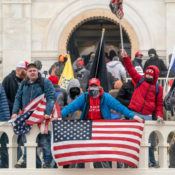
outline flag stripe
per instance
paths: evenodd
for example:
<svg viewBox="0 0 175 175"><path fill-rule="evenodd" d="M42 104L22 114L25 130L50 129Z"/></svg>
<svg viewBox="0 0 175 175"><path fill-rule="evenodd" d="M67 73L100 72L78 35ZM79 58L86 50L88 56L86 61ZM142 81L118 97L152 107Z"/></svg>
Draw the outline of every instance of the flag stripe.
<svg viewBox="0 0 175 175"><path fill-rule="evenodd" d="M60 150L63 149L63 150L73 148L81 148L85 147L83 148L89 147L94 148L92 147L97 147L99 149L101 146L106 147L104 146L109 147L114 147L118 148L118 147L126 149L129 149L134 151L139 152L139 149L135 147L129 145L117 144L110 144L106 143L100 144L102 143L98 143L94 144L82 144L66 145L54 146L54 151Z"/></svg>
<svg viewBox="0 0 175 175"><path fill-rule="evenodd" d="M60 145L66 145L64 146L68 145L72 145L76 144L74 145L85 144L83 145L92 144L100 144L102 145L106 143L110 144L118 144L122 145L123 143L123 145L132 146L138 148L139 148L139 145L135 143L127 141L110 140L108 140L107 143L105 139L104 141L102 140L83 140L83 143L80 139L80 141L78 140L76 141L66 141L60 142ZM53 145L56 146L56 145L57 144Z"/></svg>
<svg viewBox="0 0 175 175"><path fill-rule="evenodd" d="M72 157L73 156L77 156L82 155L80 156L88 155L90 154L95 156L96 155L101 154L99 155L104 154L109 154L120 155L129 157L138 161L138 157L132 154L124 152L118 151L107 151L105 150L101 151L95 150L97 151L80 151L68 153L58 154L55 155L56 160L57 159L59 158L59 159L61 158L70 157L70 153Z"/></svg>
<svg viewBox="0 0 175 175"><path fill-rule="evenodd" d="M113 140L115 140L120 141L118 140L122 141L126 141L127 139L127 141L135 143L139 145L140 143L141 142L134 139L127 138L126 140L126 138L114 137L95 137L91 139L94 140L110 140L108 139Z"/></svg>
<svg viewBox="0 0 175 175"><path fill-rule="evenodd" d="M75 160L77 161L78 164L80 159L82 160L93 159L95 160L95 158L98 162L97 155L85 155L81 156L81 155L79 156L71 156L57 159L55 159L59 161L58 162L72 161ZM138 161L130 157L122 155L105 154L100 154L99 156L98 154L98 157L105 160L111 158L115 158L113 159L118 158L120 158L125 160L129 160L129 161L134 163L136 166Z"/></svg>
<svg viewBox="0 0 175 175"><path fill-rule="evenodd" d="M137 151L126 148L112 147L101 147L103 146L99 147L88 147L88 146L85 148L79 148L78 146L78 148L62 149L63 150L59 149L55 151L55 155L64 153L69 152L75 152L82 151L86 152L90 150L91 151L97 151L101 150L105 151L109 150L107 151L122 151L128 153L133 154L137 156L140 154L137 152Z"/></svg>
<svg viewBox="0 0 175 175"><path fill-rule="evenodd" d="M103 128L103 131L121 131L119 132L123 131L121 132L125 131L138 132L136 133L142 134L142 131L138 130L139 129L129 128ZM101 131L101 128L93 128L93 131Z"/></svg>
<svg viewBox="0 0 175 175"><path fill-rule="evenodd" d="M96 158L92 159L86 159L86 162L96 162L109 161L113 161L122 162L127 164L135 168L138 166L132 162L125 159L119 158L102 158L94 159ZM71 160L73 161L68 161L56 163L58 164L58 166L68 165L69 164L73 164L77 163L77 160ZM78 163L84 163L84 159L79 159Z"/></svg>
<svg viewBox="0 0 175 175"><path fill-rule="evenodd" d="M104 125L102 125L98 126L100 125L96 125L92 127L95 128L107 128L105 127L112 128L133 128L138 129L142 131L143 127L139 126L135 126L131 125L133 126L129 125L131 126L123 125L106 125L108 126Z"/></svg>
<svg viewBox="0 0 175 175"><path fill-rule="evenodd" d="M67 164L72 162L77 163L83 162L87 162L90 160L98 161L102 161L123 160L124 163L129 162L127 163L135 167L138 165L140 145L143 131L144 123L140 123L132 121L127 121L123 122L112 120L108 120L104 122L104 120L97 121L92 121L92 125L87 121L83 123L79 122L79 124L74 124L79 121L75 121L70 121L67 125L63 125L64 121L60 122L60 125L54 125L59 127L59 133L55 133L56 138L60 141L52 143L53 151L53 155L56 161L60 165ZM90 131L92 136L86 135L86 131L88 135ZM72 125L74 125L78 128L72 128ZM66 135L66 132L71 133ZM65 134L58 134L62 132ZM76 132L76 138L74 135Z"/></svg>
<svg viewBox="0 0 175 175"><path fill-rule="evenodd" d="M124 136L125 135L129 135L136 136L140 138L142 137L142 135L137 133L138 132L134 132L122 131L92 131L92 134L99 134L97 133L106 134L118 134L119 135L120 133L121 137L123 135Z"/></svg>

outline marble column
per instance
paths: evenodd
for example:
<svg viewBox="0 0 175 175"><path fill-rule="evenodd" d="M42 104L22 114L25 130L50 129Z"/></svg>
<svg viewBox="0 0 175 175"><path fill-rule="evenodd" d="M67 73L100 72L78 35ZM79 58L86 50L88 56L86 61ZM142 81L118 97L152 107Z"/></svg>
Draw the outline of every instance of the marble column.
<svg viewBox="0 0 175 175"><path fill-rule="evenodd" d="M12 70L16 68L16 64L20 61L22 60L29 61L30 63L31 57L31 0L1 0L2 6L2 51L3 49L2 55L3 77L7 75Z"/></svg>

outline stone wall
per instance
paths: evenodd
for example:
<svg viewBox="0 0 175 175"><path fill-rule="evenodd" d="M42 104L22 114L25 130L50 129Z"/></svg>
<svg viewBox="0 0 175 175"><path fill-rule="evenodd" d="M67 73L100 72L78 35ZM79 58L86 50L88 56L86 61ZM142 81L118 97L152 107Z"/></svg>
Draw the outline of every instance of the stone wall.
<svg viewBox="0 0 175 175"><path fill-rule="evenodd" d="M44 70L48 69L51 64L57 60L59 54L65 54L67 42L72 32L88 18L98 17L98 16L110 19L117 23L118 19L109 11L109 0L91 0L87 1L81 0L63 0L65 1L57 0L0 0L0 60L2 60L2 65L3 69L0 69L0 77L7 75L12 69L14 69L18 61L23 60L32 61L38 59L43 61ZM154 47L158 52L161 58L165 58L168 54L172 52L173 46L175 42L175 33L172 26L175 26L175 15L174 11L175 7L175 0L124 0L124 12L125 14L123 22L123 26L127 33L131 41L132 47L132 55L137 49L141 50L146 57L148 49Z"/></svg>

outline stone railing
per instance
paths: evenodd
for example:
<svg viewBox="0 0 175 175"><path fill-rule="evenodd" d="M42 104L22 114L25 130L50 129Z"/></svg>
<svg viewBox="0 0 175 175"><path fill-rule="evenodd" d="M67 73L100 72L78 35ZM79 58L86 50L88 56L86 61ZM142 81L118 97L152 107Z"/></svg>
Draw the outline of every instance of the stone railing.
<svg viewBox="0 0 175 175"><path fill-rule="evenodd" d="M0 169L0 174L5 175L11 175L12 173L20 175L40 175L38 174L47 175L59 175L57 174L63 175L67 175L82 174L86 175L87 174L97 175L108 174L112 174L129 175L127 174L133 175L141 173L144 175L148 174L155 175L155 173L161 175L175 174L175 169L169 168L169 158L168 154L167 149L169 145L167 142L168 135L175 130L175 121L166 121L164 125L160 125L155 122L157 121L146 121L141 145L140 153L139 168L116 168L116 162L113 162L113 168L100 168L94 169L92 163L87 163L85 169L69 168L71 169L63 169L62 167L50 169L36 169L36 138L39 133L38 127L34 125L29 134L26 135L27 142L26 142L25 146L27 149L27 168L16 169L14 166L16 164L17 158L16 160L17 154L17 136L13 132L13 128L6 123L0 123L0 133L4 132L7 134L9 141L8 145L9 163L9 168L5 169ZM158 154L156 153L157 160L161 168L148 168L148 149L149 145L148 139L150 135L154 130L157 134L159 142L158 147L157 145Z"/></svg>

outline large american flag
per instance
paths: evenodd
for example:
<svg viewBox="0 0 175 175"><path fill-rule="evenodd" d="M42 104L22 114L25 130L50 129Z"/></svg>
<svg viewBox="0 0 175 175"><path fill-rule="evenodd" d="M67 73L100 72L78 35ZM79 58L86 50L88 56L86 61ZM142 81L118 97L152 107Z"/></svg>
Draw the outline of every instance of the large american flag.
<svg viewBox="0 0 175 175"><path fill-rule="evenodd" d="M58 165L61 166L69 164L88 162L109 161L117 161L125 163L133 167L137 167L139 159L139 151L144 127L144 123L138 123L137 121L127 120L99 120L95 121L89 120L59 120L53 121L52 144L52 153L55 160Z"/></svg>
<svg viewBox="0 0 175 175"><path fill-rule="evenodd" d="M18 117L14 119L9 121L12 125L13 126L15 126L14 131L17 134L21 135L21 133L25 133L29 132L29 130L23 131L22 130L29 127L24 126L25 125L29 125L38 124L39 129L42 134L47 134L48 132L48 128L50 120L48 118L47 121L44 117L46 106L46 98L44 94L41 95L34 99L26 105L26 106ZM61 113L59 105L56 103L55 102L54 107L51 116L51 117L56 119L60 118L61 120ZM21 121L24 123L21 125L20 121ZM22 129L21 126L22 126L24 127ZM29 114L30 112L30 116ZM16 127L16 131L15 129Z"/></svg>

